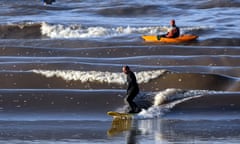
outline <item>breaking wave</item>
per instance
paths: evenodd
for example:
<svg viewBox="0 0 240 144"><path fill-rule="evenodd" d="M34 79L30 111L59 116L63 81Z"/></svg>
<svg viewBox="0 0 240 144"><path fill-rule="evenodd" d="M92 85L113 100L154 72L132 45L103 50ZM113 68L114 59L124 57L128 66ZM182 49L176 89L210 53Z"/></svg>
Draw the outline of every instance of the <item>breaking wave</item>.
<svg viewBox="0 0 240 144"><path fill-rule="evenodd" d="M94 38L92 39L88 39L87 41L95 39L95 40L100 38L102 40L105 38L110 38L126 36L126 39L120 39L122 40L126 40L128 41L130 37L135 36L135 38L130 39L140 41L140 35L152 35L163 34L167 32L168 28L167 26L120 26L116 27L100 26L102 25L96 26L92 26L77 24L71 24L67 25L59 24L52 24L44 22L39 23L33 22L20 22L22 23L8 24L4 25L0 25L0 39L40 39L44 38L57 39L77 39ZM229 38L224 36L224 38L220 35L220 37L214 38L209 37L209 38L204 40L199 43L193 43L196 45L218 45L235 46L239 46L239 38ZM181 34L190 34L203 35L207 34L212 31L214 31L214 28L210 26L181 26Z"/></svg>
<svg viewBox="0 0 240 144"><path fill-rule="evenodd" d="M130 27L132 26L122 27L123 26L112 28L100 26L90 26L90 27L79 25L68 25L68 26L57 24L59 25L50 24L46 23L42 23L41 30L42 35L45 35L51 38L79 38L100 37L104 37L119 36L127 34L159 34L167 32L168 28L169 27L163 26L156 26L136 27ZM181 28L181 33L185 33L195 31L211 29L211 27L203 26L198 26L196 27L185 27Z"/></svg>
<svg viewBox="0 0 240 144"><path fill-rule="evenodd" d="M192 90L172 89L168 89L158 92L156 92L153 96L152 94L152 99L153 105L151 106L147 109L142 109L142 111L137 115L136 116L137 119L154 118L159 117L163 117L164 115L178 113L184 113L189 114L194 111L195 114L200 113L203 115L209 113L213 112L216 113L221 113L225 112L227 113L234 112L238 111L240 107L239 98L239 93L226 92L220 91L198 90Z"/></svg>
<svg viewBox="0 0 240 144"><path fill-rule="evenodd" d="M3 39L16 39L20 38L31 39L36 39L45 37L54 38L87 38L112 37L133 34L159 34L167 32L168 28L167 26L149 26L139 27L129 26L125 27L123 26L115 27L93 26L86 26L79 24L64 25L62 24L50 24L45 22L39 23L28 22L25 22L21 23L3 25L0 25L0 31L1 33L0 38ZM185 27L181 28L181 33L186 33L190 32L192 33L197 32L201 30L206 30L211 29L211 27L203 26L198 26L196 27Z"/></svg>
<svg viewBox="0 0 240 144"><path fill-rule="evenodd" d="M84 83L85 82L95 82L106 83L125 84L126 82L126 78L125 74L121 73L106 72L96 71L81 71L67 70L63 71L59 70L54 71L46 70L33 70L34 73L44 75L42 76L51 77L59 77L67 81L80 81ZM146 83L150 81L152 79L154 79L162 75L167 71L163 70L157 70L155 71L146 71L138 72L137 71L136 76L138 83Z"/></svg>

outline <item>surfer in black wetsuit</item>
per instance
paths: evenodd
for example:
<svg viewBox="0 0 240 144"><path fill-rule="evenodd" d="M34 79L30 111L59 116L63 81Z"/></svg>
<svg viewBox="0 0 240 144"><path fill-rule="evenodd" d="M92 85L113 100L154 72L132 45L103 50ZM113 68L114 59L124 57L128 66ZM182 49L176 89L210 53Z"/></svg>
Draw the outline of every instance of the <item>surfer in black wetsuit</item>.
<svg viewBox="0 0 240 144"><path fill-rule="evenodd" d="M125 101L127 101L131 109L130 110L128 113L136 113L140 112L140 108L138 108L138 107L134 101L133 101L135 97L136 97L139 92L139 87L137 83L137 81L135 75L130 69L128 66L124 66L122 69L122 70L127 76L127 85L128 83L127 91L127 95L125 99Z"/></svg>
<svg viewBox="0 0 240 144"><path fill-rule="evenodd" d="M45 5L50 4L51 4L57 0L41 0L43 1Z"/></svg>

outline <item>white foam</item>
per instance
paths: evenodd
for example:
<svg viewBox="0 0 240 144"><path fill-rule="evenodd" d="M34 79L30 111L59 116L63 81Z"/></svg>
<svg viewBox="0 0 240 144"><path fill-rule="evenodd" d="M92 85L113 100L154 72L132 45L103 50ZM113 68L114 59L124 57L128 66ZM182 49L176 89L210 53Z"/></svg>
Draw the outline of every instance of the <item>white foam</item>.
<svg viewBox="0 0 240 144"><path fill-rule="evenodd" d="M60 24L54 25L43 22L41 27L41 31L42 35L45 35L51 38L80 38L99 37L119 36L121 35L134 33L139 34L156 34L166 31L167 27L155 26L157 27L132 27L128 26L126 27L122 27L122 26L114 28L106 27L99 26L85 27L81 25L73 25L65 26Z"/></svg>
<svg viewBox="0 0 240 144"><path fill-rule="evenodd" d="M172 99L184 97L183 92L183 90L173 89L165 89L167 90L157 93L156 96L154 98L154 106L157 106L162 104L167 101Z"/></svg>
<svg viewBox="0 0 240 144"><path fill-rule="evenodd" d="M109 31L106 28L102 27L90 27L86 28L80 25L74 25L66 26L58 24L59 25L51 25L46 23L42 23L41 30L41 32L42 34L52 38L82 38L93 37L97 37L109 35Z"/></svg>
<svg viewBox="0 0 240 144"><path fill-rule="evenodd" d="M125 84L126 82L126 75L122 73L115 72L111 72L93 71L83 71L65 70L33 70L34 73L43 75L44 76L49 78L50 77L58 77L63 79L67 81L80 81L84 83L85 82L93 82L108 83ZM136 74L137 82L140 83L146 83L153 79L154 79L162 75L165 71L166 70L157 70L153 71L145 71L134 73Z"/></svg>
<svg viewBox="0 0 240 144"><path fill-rule="evenodd" d="M41 27L41 31L42 35L45 35L51 38L81 38L98 37L102 37L119 36L127 34L138 34L147 35L145 34L154 35L159 34L166 33L169 27L167 26L149 26L139 27L129 26L125 27L121 26L113 28L114 27L93 26L89 27L80 25L78 24L67 25L55 24L49 24L45 22L43 22ZM198 26L196 27L184 27L180 28L182 34L187 33L190 31L198 31L204 29L210 29L210 27L202 26Z"/></svg>
<svg viewBox="0 0 240 144"><path fill-rule="evenodd" d="M153 95L154 99L154 105L149 108L146 110L142 110L136 117L139 119L151 118L160 117L166 113L170 110L176 105L180 103L188 100L191 99L203 96L203 95L212 93L216 93L215 91L201 90L189 90L187 91L179 89L166 89L166 90L158 92Z"/></svg>

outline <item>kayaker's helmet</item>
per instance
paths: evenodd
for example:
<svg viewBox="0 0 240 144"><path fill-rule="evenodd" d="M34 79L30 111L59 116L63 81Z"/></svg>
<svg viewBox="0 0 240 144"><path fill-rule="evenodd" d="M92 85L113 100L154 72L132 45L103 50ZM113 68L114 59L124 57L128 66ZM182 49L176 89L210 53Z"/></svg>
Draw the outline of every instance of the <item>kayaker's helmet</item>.
<svg viewBox="0 0 240 144"><path fill-rule="evenodd" d="M175 25L175 20L171 20L170 23L172 26Z"/></svg>

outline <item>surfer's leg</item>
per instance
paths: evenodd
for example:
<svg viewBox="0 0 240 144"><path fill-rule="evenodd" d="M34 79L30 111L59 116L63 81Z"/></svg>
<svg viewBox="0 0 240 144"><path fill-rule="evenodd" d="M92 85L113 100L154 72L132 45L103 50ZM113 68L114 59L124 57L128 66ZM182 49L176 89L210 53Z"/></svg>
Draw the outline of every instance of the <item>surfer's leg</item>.
<svg viewBox="0 0 240 144"><path fill-rule="evenodd" d="M135 102L132 100L136 97L137 93L135 92L130 92L127 97L126 100L128 103L130 108L131 108L129 112L130 113L134 113L139 111L139 109Z"/></svg>

